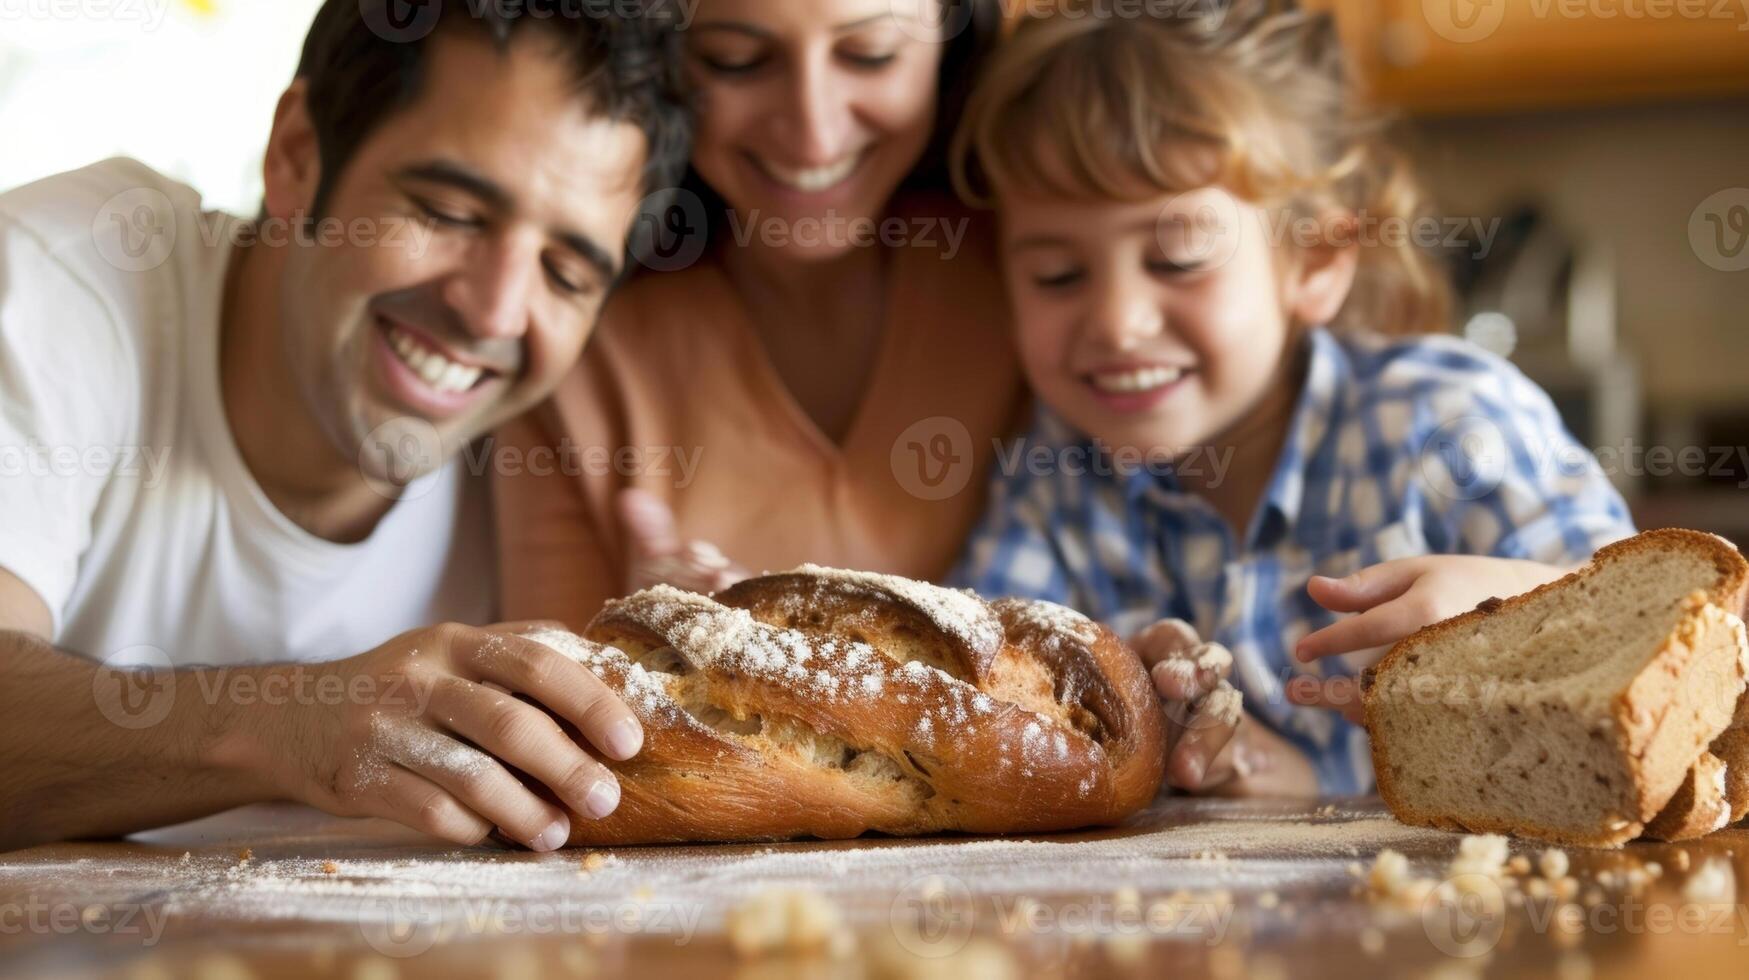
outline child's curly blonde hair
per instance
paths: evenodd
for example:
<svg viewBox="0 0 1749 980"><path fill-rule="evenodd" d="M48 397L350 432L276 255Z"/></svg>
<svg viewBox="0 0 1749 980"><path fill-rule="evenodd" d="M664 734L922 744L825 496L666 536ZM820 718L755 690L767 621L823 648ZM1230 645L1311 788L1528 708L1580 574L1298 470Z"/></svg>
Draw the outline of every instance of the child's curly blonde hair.
<svg viewBox="0 0 1749 980"><path fill-rule="evenodd" d="M1403 157L1384 140L1381 120L1359 111L1350 91L1349 72L1331 20L1274 0L1191 1L1149 5L1151 17L1118 16L1096 0L1063 0L1056 14L1023 21L988 63L972 95L951 149L955 187L970 202L987 205L1006 188L1098 201L1143 199L1216 185L1289 218L1319 221L1332 211L1361 215L1372 225L1405 230L1426 216L1424 195ZM1397 334L1448 329L1452 295L1442 268L1405 233L1384 236L1361 247L1356 283L1335 325Z"/></svg>

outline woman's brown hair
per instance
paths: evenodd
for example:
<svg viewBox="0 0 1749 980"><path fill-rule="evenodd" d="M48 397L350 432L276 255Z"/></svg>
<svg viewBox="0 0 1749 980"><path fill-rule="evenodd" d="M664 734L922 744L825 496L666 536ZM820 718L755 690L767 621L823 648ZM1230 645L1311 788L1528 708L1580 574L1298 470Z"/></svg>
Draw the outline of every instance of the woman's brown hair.
<svg viewBox="0 0 1749 980"><path fill-rule="evenodd" d="M1083 200L1139 200L1218 185L1290 222L1321 224L1332 212L1358 216L1369 226L1399 231L1362 244L1355 286L1335 325L1395 334L1447 329L1452 297L1443 269L1406 232L1427 218L1425 197L1404 158L1384 138L1383 119L1360 109L1331 19L1273 0L1142 5L1146 16L1125 15L1105 3L1064 1L1055 13L1023 21L988 63L969 101L951 151L955 186L966 200L986 205L1009 188Z"/></svg>

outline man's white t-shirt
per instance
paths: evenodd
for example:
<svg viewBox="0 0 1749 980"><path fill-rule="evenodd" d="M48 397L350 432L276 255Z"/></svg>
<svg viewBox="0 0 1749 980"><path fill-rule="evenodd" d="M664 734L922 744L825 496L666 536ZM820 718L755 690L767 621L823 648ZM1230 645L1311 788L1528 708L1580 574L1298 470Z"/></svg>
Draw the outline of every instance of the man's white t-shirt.
<svg viewBox="0 0 1749 980"><path fill-rule="evenodd" d="M130 160L112 160L0 195L0 565L34 589L53 613L56 646L110 663L234 664L333 660L362 653L409 629L445 621L490 622L496 586L485 480L466 474L459 460L415 484L361 544L335 544L304 532L276 510L253 479L232 439L219 388L220 315L236 217L202 210L197 193Z"/></svg>

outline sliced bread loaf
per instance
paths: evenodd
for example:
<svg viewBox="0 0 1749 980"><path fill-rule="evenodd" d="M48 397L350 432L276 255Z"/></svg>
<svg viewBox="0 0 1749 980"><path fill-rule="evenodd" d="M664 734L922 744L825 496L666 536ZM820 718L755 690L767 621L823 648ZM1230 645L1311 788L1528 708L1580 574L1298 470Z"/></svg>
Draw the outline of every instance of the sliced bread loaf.
<svg viewBox="0 0 1749 980"><path fill-rule="evenodd" d="M1585 569L1517 598L1486 601L1476 611L1433 625L1398 643L1366 677L1365 712L1380 793L1397 817L1409 823L1475 832L1500 832L1576 845L1612 847L1633 839L1667 806L1708 746L1730 726L1749 673L1749 649L1741 619L1749 566L1727 541L1701 532L1666 530L1650 532L1602 549Z"/></svg>
<svg viewBox="0 0 1749 980"><path fill-rule="evenodd" d="M1659 814L1646 825L1643 836L1650 839L1671 842L1689 840L1705 836L1723 828L1729 823L1731 807L1726 795L1725 766L1717 756L1708 751L1703 753L1682 781L1677 791Z"/></svg>
<svg viewBox="0 0 1749 980"><path fill-rule="evenodd" d="M1710 750L1725 766L1726 799L1731 808L1729 824L1737 824L1749 815L1749 693L1739 700L1737 713L1732 725L1714 741Z"/></svg>

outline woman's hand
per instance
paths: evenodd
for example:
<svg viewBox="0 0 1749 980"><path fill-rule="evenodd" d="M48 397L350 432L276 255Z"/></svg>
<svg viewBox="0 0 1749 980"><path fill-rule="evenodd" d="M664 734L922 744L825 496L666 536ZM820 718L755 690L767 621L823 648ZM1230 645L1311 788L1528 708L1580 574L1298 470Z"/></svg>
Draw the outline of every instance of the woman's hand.
<svg viewBox="0 0 1749 980"><path fill-rule="evenodd" d="M1222 645L1202 642L1193 627L1180 620L1162 620L1141 631L1132 641L1165 705L1168 725L1167 774L1170 785L1192 794L1229 797L1309 797L1318 795L1317 775L1308 758L1297 747L1242 711L1242 700L1228 680L1233 663L1231 653Z"/></svg>
<svg viewBox="0 0 1749 980"><path fill-rule="evenodd" d="M704 594L714 593L749 577L749 573L734 563L707 541L682 541L672 511L664 501L649 492L634 489L622 491L616 501L619 517L628 542L630 558L626 587L628 592L635 592L659 584Z"/></svg>
<svg viewBox="0 0 1749 980"><path fill-rule="evenodd" d="M1341 579L1314 577L1307 586L1311 598L1332 612L1357 614L1303 637L1296 647L1295 656L1304 663L1332 656L1357 654L1362 662L1350 664L1358 668L1374 664L1391 645L1425 627L1472 609L1487 598L1517 595L1564 576L1573 570L1529 561L1470 556L1427 556L1382 563ZM1357 723L1362 719L1358 685L1349 676L1323 680L1303 676L1288 684L1288 699L1303 705L1333 708Z"/></svg>

